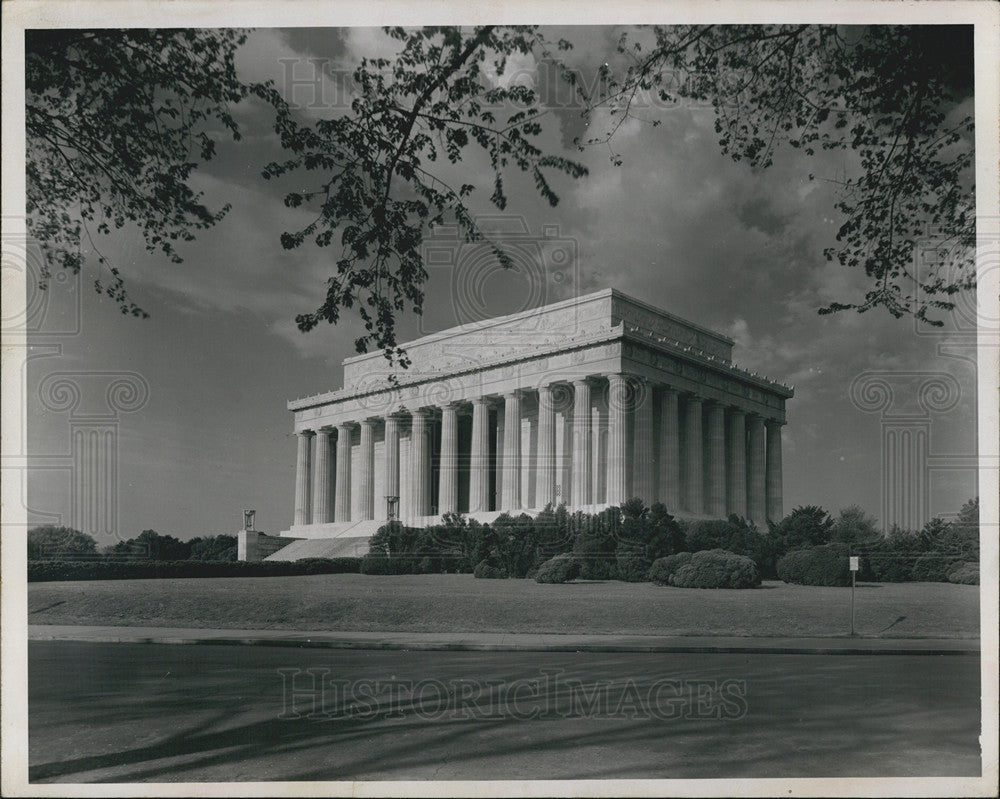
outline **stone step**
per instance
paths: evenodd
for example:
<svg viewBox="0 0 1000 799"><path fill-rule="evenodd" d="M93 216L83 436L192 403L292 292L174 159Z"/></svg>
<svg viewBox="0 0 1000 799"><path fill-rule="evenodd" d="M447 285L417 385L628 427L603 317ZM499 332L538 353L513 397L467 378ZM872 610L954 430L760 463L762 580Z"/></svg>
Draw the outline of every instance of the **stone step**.
<svg viewBox="0 0 1000 799"><path fill-rule="evenodd" d="M319 538L295 540L264 559L270 561L293 561L308 558L328 558L362 556L368 552L369 537L341 537L339 538Z"/></svg>

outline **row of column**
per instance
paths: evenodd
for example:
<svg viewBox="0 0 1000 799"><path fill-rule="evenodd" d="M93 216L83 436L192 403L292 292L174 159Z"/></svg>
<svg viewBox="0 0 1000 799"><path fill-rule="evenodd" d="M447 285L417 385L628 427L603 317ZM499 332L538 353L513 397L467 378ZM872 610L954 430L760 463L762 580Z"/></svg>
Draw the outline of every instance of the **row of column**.
<svg viewBox="0 0 1000 799"><path fill-rule="evenodd" d="M609 374L605 504L619 504L633 494L650 502L658 496L670 509L720 518L735 512L760 524L782 518L781 423L688 394L682 405L679 391L664 387L660 396L660 437L655 441L651 393L633 407L632 453L633 475L630 491L627 483L628 435L628 378L622 374ZM352 489L359 496L360 519L374 519L374 434L375 418L360 421L359 485L351 486L351 432L355 422L336 426L335 480L331 482L331 429L316 431L315 463L310 463L312 430L299 433L295 501L295 525L350 521ZM570 506L583 509L597 501L595 469L598 460L591 434L591 381L573 380L573 397ZM503 407L497 418L498 443L495 460L504 511L522 509L521 390L503 394ZM556 411L552 385L538 388L537 448L535 455L535 507L557 502ZM484 396L472 399L472 431L470 453L469 512L489 510L491 456L490 447L490 399ZM428 411L411 410L409 469L414 486L408 516L429 516L431 475ZM452 403L442 406L438 513L458 512L458 407ZM399 496L400 416L392 414L385 417L384 487L387 496ZM331 485L335 485L335 495L331 504Z"/></svg>

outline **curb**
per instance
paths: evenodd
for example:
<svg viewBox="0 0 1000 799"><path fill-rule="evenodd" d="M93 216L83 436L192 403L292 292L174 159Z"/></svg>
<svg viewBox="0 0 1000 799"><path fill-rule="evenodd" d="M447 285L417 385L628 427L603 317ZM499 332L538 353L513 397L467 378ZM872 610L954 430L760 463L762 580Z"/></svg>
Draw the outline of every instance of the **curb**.
<svg viewBox="0 0 1000 799"><path fill-rule="evenodd" d="M481 643L473 642L365 640L337 638L249 637L237 634L216 637L103 634L32 632L29 641L76 641L80 642L185 645L254 646L324 649L423 651L573 652L615 653L711 654L838 655L888 655L893 656L980 655L979 640L958 640L936 647L919 646L909 647L884 647L801 645L769 645L753 644L741 645L704 643L686 644L669 642L643 644L627 643Z"/></svg>

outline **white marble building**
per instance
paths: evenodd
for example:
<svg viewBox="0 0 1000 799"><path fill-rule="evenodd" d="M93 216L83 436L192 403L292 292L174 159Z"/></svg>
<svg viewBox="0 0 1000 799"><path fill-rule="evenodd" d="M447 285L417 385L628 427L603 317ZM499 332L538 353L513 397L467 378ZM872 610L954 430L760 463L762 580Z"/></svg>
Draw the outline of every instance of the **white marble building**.
<svg viewBox="0 0 1000 799"><path fill-rule="evenodd" d="M762 524L782 517L781 429L791 388L732 364L732 340L611 289L590 295L433 334L404 345L413 366L392 371L381 352L345 359L343 389L288 402L294 414L297 451L294 522L283 536L318 538L371 535L395 507L397 517L412 525L436 524L444 512L457 511L488 522L502 511L535 513L549 503L593 511L634 496L663 501L670 512L686 517L720 518L736 512Z"/></svg>

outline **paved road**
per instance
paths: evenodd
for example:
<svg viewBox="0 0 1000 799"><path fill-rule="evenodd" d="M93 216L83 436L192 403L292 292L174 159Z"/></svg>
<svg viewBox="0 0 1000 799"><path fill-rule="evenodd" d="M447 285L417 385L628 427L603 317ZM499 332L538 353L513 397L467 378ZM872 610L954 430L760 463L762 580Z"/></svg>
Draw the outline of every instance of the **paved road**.
<svg viewBox="0 0 1000 799"><path fill-rule="evenodd" d="M970 776L979 774L979 657L962 655L924 656L507 652L461 652L325 650L259 646L174 645L38 641L29 643L30 775L33 781L97 782L148 781L420 779Z"/></svg>

